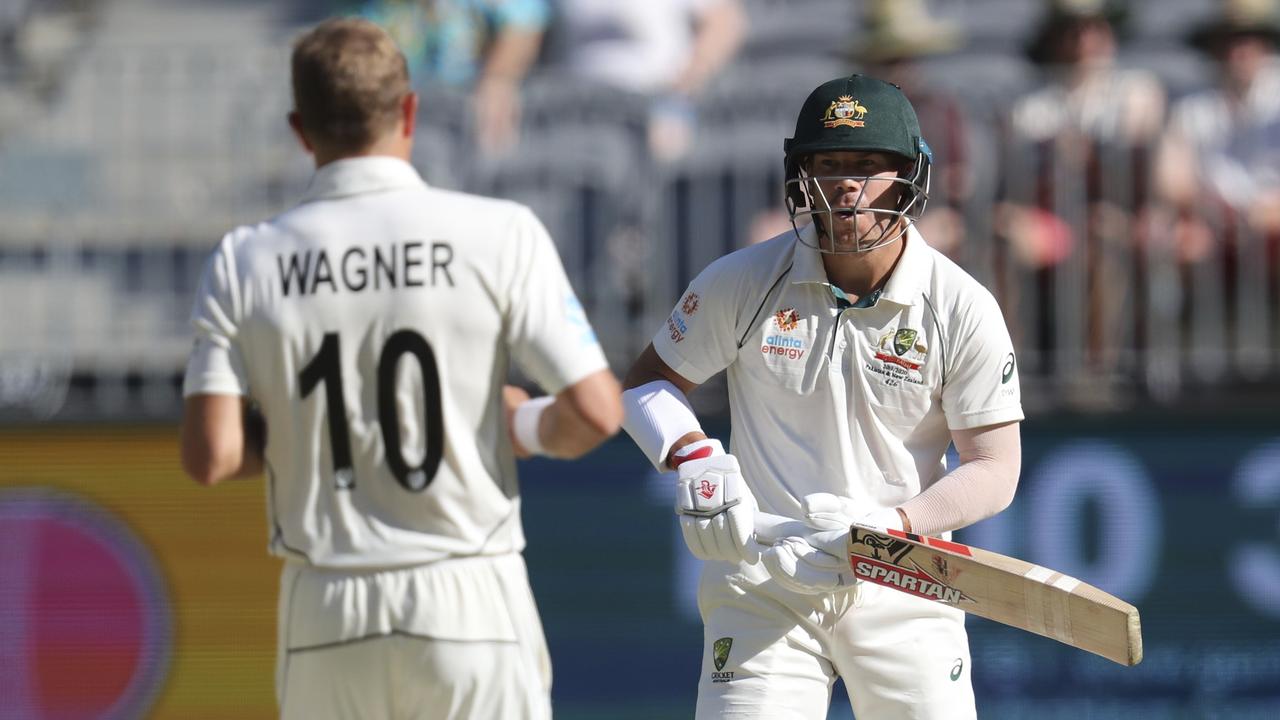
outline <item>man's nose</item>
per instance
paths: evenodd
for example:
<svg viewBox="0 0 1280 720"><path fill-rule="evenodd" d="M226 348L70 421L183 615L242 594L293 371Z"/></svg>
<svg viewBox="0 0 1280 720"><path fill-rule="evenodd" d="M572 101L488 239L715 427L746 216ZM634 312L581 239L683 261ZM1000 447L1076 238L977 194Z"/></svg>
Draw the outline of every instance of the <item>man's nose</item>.
<svg viewBox="0 0 1280 720"><path fill-rule="evenodd" d="M837 181L836 188L841 192L856 192L862 187L863 179L856 177L846 176Z"/></svg>

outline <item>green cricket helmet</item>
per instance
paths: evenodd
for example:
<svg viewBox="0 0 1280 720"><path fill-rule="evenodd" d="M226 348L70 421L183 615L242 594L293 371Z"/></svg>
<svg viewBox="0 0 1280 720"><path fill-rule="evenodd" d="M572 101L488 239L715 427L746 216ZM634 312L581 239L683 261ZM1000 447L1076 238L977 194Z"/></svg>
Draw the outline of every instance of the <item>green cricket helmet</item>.
<svg viewBox="0 0 1280 720"><path fill-rule="evenodd" d="M858 238L854 250L836 250L834 239L824 248L820 232L815 247L825 252L864 252L897 240L924 211L928 197L932 153L921 135L918 118L911 104L898 86L867 76L855 74L826 82L816 88L805 101L798 118L794 137L785 140L785 201L794 226L798 217L809 216L822 228L834 227L835 216L862 213L890 215L906 218L908 222L892 224L876 237ZM866 176L849 176L861 185L862 191L851 209L834 209L809 169L807 160L816 153L838 151L884 152L907 159L912 164L891 181L905 186L895 208L863 208L867 187ZM797 235L807 243L797 226ZM823 179L844 180L843 176Z"/></svg>

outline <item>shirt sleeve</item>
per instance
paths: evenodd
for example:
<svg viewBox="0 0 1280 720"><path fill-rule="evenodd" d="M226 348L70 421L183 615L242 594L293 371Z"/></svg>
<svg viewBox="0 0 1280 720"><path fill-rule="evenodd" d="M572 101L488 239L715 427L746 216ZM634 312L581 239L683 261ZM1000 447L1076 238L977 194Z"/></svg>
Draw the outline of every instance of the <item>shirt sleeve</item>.
<svg viewBox="0 0 1280 720"><path fill-rule="evenodd" d="M970 429L1023 419L1016 355L999 307L991 293L983 291L967 310L958 334L949 342L952 357L948 359L942 394L942 403L950 429Z"/></svg>
<svg viewBox="0 0 1280 720"><path fill-rule="evenodd" d="M733 254L718 259L701 272L692 282L652 341L655 351L672 370L692 383L701 384L733 362L738 350L735 334L739 304L736 300L737 284L730 270Z"/></svg>
<svg viewBox="0 0 1280 720"><path fill-rule="evenodd" d="M191 317L195 340L186 368L183 389L184 397L199 394L247 395L250 389L244 361L237 343L240 304L234 256L229 236L217 248L206 263L196 296Z"/></svg>
<svg viewBox="0 0 1280 720"><path fill-rule="evenodd" d="M516 269L510 295L508 342L515 364L549 394L553 394L595 372L608 368L607 361L581 304L569 282L554 244L542 223L525 207L516 212L512 231L513 257Z"/></svg>

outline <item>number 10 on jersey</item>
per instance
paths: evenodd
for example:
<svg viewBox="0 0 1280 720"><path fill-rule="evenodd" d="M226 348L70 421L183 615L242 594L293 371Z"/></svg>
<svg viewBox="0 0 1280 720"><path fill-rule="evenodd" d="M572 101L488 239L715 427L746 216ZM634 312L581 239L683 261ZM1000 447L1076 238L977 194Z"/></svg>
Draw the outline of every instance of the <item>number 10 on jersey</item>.
<svg viewBox="0 0 1280 720"><path fill-rule="evenodd" d="M388 468L403 487L412 492L423 491L434 478L442 457L444 439L439 375L433 351L426 339L412 330L400 330L388 337L380 352L377 370L377 411ZM299 373L301 396L307 398L319 383L324 382L329 434L336 487L341 490L352 490L356 485L344 392L339 338L337 333L326 333L318 352ZM421 370L425 427L426 450L423 462L413 468L404 458L396 399L396 370L401 357L408 353L416 359Z"/></svg>

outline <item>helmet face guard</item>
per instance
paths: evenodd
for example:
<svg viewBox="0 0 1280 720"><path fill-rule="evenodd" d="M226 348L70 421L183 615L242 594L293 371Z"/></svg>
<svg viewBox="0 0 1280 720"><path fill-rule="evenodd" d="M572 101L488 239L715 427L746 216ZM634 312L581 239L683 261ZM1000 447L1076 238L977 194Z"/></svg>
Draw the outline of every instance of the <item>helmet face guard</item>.
<svg viewBox="0 0 1280 720"><path fill-rule="evenodd" d="M795 135L785 141L785 202L798 238L803 243L828 253L857 253L872 250L902 238L910 224L923 214L928 198L933 153L920 134L919 123L913 107L897 85L857 74L823 83L806 100L797 121ZM811 176L809 159L822 152L881 152L905 159L911 165L895 177ZM862 215L890 222L877 222L874 229L857 236L851 246L839 247L833 232L839 218ZM823 188L847 178L856 181L861 189L852 207L835 207ZM875 195L892 190L895 185L900 195L893 208L868 208L869 193ZM799 230L797 220L806 217L818 225L817 239L809 242Z"/></svg>
<svg viewBox="0 0 1280 720"><path fill-rule="evenodd" d="M921 148L910 168L893 177L843 176L815 176L808 173L806 161L811 155L796 158L796 162L788 164L785 184L785 204L799 241L826 253L841 254L861 253L895 242L905 234L910 224L920 218L927 205L931 173L931 153L921 138ZM852 246L839 247L832 231L838 218L858 215L869 216L876 220L891 220L855 236ZM847 179L855 181L859 187L853 206L846 208L836 207L822 188L823 183L835 184ZM899 192L898 202L891 208L868 207L869 195L894 190ZM816 223L819 231L811 241L799 232L799 220L806 218Z"/></svg>

